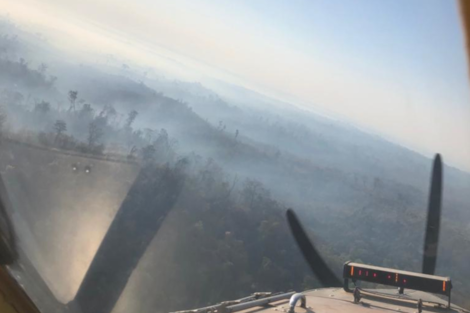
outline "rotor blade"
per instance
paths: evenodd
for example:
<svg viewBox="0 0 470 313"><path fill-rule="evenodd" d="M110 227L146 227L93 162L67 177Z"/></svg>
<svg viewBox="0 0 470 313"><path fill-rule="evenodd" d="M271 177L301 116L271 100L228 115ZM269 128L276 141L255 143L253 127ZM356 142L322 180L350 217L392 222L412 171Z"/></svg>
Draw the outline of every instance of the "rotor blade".
<svg viewBox="0 0 470 313"><path fill-rule="evenodd" d="M434 161L431 181L426 228L424 247L423 262L422 272L426 274L434 274L435 270L437 256L441 210L442 194L442 163L440 155L436 154Z"/></svg>
<svg viewBox="0 0 470 313"><path fill-rule="evenodd" d="M328 287L338 287L343 286L341 282L330 269L314 247L312 243L309 239L301 224L296 215L292 209L288 209L286 213L290 228L293 235L304 257L312 270L316 276L323 286Z"/></svg>
<svg viewBox="0 0 470 313"><path fill-rule="evenodd" d="M5 186L3 182L3 178L0 173L0 264L3 265L12 264L18 257L16 246L16 239L12 222L7 211L7 206L11 209L11 204L8 200L7 194Z"/></svg>

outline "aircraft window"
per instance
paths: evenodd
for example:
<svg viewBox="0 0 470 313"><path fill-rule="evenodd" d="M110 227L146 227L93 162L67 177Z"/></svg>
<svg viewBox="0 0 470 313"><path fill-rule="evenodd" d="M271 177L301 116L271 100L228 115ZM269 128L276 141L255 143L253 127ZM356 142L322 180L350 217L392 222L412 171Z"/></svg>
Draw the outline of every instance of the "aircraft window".
<svg viewBox="0 0 470 313"><path fill-rule="evenodd" d="M376 292L401 297L423 295L422 310L444 305L452 292L451 304L469 309L470 279L470 89L468 60L470 5L465 1L397 0L391 1L171 0L83 0L79 1L33 0L0 0L0 263L0 294L5 286L17 286L41 311L71 313L175 312L206 307L197 313L226 310L253 310L253 303L276 305L276 300L295 303L304 294L308 306L323 297L377 306L370 298ZM349 279L351 294L344 290L344 279ZM419 275L443 277L450 280L430 279ZM13 279L2 285L2 274Z"/></svg>

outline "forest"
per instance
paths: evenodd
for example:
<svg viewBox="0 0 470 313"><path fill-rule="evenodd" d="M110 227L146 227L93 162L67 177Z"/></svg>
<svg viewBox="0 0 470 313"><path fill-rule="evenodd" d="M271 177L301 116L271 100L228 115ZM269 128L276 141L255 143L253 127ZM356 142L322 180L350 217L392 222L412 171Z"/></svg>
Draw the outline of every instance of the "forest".
<svg viewBox="0 0 470 313"><path fill-rule="evenodd" d="M285 214L286 208L294 208L307 228L313 241L331 268L340 276L343 263L348 260L420 272L421 267L425 220L431 163L429 158L346 124L315 114L236 86L215 84L209 88L198 82L181 81L161 72L115 58L103 57L103 61L87 62L56 56L63 54L40 35L26 32L6 19L0 19L0 132L2 149L0 165L8 166L9 150L23 144L32 164L37 150L78 158L85 158L136 165L139 169L135 179L117 176L117 180L132 180L132 185L109 227L96 255L88 264L92 270L88 271L76 295L55 295L61 303L77 303L84 311L103 312L165 312L195 308L248 295L260 291L298 291L321 287L307 266L288 229ZM470 174L445 165L443 212L437 274L453 278L453 301L469 308L470 275L470 201L466 192L470 187Z"/></svg>

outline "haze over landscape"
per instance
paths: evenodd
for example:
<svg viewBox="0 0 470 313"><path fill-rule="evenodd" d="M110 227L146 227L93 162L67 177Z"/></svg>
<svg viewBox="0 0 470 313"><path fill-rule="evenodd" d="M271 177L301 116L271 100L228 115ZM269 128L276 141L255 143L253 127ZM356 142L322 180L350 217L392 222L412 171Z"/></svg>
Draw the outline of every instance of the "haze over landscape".
<svg viewBox="0 0 470 313"><path fill-rule="evenodd" d="M445 163L440 241L436 274L453 277L453 301L469 308L470 254L470 93L465 52L457 5L452 1L417 0L413 1L236 1L120 1L0 0L3 16L0 21L0 171L12 204L11 213L25 266L36 274L21 277L26 289L44 311L76 313L164 312L194 308L263 291L301 290L321 287L296 247L285 220L285 209L294 208L330 267L340 277L343 263L348 260L420 272L432 156L439 151Z"/></svg>
<svg viewBox="0 0 470 313"><path fill-rule="evenodd" d="M41 33L53 43L92 62L97 61L97 55L110 55L136 64L156 66L167 71L174 77L202 81L215 78L249 88L305 108L320 110L334 117L339 117L360 127L427 155L439 151L445 155L447 162L466 170L470 169L470 148L467 143L470 135L470 96L463 38L456 2L433 0L397 1L345 3L341 1L297 1L286 3L282 1L177 1L45 1L29 0L20 2L1 0L3 11L36 33Z"/></svg>

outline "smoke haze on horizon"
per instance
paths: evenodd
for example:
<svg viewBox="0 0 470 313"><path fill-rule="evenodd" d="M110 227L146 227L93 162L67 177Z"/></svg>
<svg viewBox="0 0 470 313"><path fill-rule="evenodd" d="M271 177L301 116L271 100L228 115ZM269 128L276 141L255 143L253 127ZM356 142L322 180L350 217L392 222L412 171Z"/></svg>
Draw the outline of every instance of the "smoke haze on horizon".
<svg viewBox="0 0 470 313"><path fill-rule="evenodd" d="M239 85L294 104L313 109L317 108L345 118L354 124L426 155L435 152L443 153L445 161L470 172L470 95L463 37L456 3L451 1L387 1L380 4L364 1L349 2L341 1L256 1L195 1L181 0L168 2L144 0L138 1L90 1L26 0L20 4L15 1L0 0L0 5L15 23L43 33L50 42L67 51L90 56L90 61L97 55L113 54L143 66L152 66L191 81L202 81L213 78Z"/></svg>

